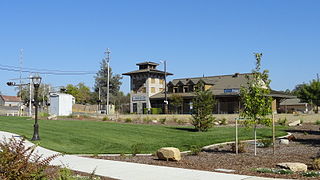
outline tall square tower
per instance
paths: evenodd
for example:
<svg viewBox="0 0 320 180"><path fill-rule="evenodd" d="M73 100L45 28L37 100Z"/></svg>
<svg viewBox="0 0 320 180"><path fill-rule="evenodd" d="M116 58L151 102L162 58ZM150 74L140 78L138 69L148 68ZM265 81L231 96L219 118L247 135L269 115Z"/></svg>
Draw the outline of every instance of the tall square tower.
<svg viewBox="0 0 320 180"><path fill-rule="evenodd" d="M165 81L165 76L172 75L174 75L173 74L155 69L159 64L152 62L142 62L135 65L139 66L139 69L131 72L125 73L122 75L126 75L130 76L130 112L133 113L142 114L144 113L144 109L147 108L147 109L152 108L150 102L149 97L153 95L164 91L166 86Z"/></svg>

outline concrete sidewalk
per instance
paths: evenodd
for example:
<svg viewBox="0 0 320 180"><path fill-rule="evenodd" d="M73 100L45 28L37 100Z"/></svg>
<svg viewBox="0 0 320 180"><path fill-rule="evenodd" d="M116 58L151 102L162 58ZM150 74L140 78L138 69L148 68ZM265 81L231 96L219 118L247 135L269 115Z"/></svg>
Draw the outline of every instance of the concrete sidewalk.
<svg viewBox="0 0 320 180"><path fill-rule="evenodd" d="M229 174L213 172L170 167L149 165L135 163L123 162L107 160L96 159L81 157L73 155L64 155L60 156L51 162L51 165L60 166L65 166L72 170L90 173L94 171L96 175L126 180L172 180L206 180L210 179L215 180L256 180L260 179L262 180L266 180L269 178L264 178L252 177L243 175ZM35 152L46 157L59 153L41 147L37 147ZM0 140L5 138L7 139L12 137L19 138L20 136L12 133L4 132L0 131ZM25 146L29 147L35 145L28 141L27 140Z"/></svg>

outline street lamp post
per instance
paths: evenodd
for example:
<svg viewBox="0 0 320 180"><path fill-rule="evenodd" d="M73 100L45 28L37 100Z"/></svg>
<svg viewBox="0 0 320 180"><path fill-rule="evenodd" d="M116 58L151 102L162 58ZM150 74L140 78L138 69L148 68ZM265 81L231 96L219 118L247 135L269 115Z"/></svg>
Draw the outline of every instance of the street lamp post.
<svg viewBox="0 0 320 180"><path fill-rule="evenodd" d="M39 132L38 117L38 92L40 85L41 81L41 77L37 75L38 76L34 76L31 78L35 89L34 94L34 100L35 112L35 116L34 133L32 139L32 141L35 141L40 140Z"/></svg>

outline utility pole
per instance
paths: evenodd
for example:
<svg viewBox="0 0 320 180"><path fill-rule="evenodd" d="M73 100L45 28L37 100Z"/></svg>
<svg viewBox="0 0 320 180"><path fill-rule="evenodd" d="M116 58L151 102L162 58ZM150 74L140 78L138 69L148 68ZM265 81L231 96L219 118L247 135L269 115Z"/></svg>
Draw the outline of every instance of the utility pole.
<svg viewBox="0 0 320 180"><path fill-rule="evenodd" d="M109 83L110 79L110 73L109 69L110 69L109 65L110 61L110 54L111 52L109 48L108 47L105 53L107 55L106 59L107 63L107 103L106 101L107 106L107 110L106 114L109 115L110 108L109 107L109 91L110 93L109 89L111 88L109 88L110 84L109 86L110 81Z"/></svg>
<svg viewBox="0 0 320 180"><path fill-rule="evenodd" d="M20 67L20 71L19 84L20 82L19 91L20 101L22 100L22 85L21 87L22 81L22 74L23 58L23 49L20 49L20 56L19 61ZM19 102L19 116L23 115L22 114L22 106L21 102Z"/></svg>

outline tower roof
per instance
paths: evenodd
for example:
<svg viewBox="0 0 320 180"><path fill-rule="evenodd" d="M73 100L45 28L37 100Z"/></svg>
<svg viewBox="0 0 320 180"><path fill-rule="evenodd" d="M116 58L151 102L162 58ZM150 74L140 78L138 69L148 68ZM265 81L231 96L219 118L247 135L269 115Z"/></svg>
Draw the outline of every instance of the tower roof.
<svg viewBox="0 0 320 180"><path fill-rule="evenodd" d="M149 65L158 66L159 64L154 62L148 61L144 62L135 64L139 66L144 65Z"/></svg>

